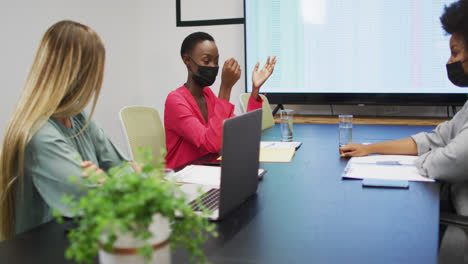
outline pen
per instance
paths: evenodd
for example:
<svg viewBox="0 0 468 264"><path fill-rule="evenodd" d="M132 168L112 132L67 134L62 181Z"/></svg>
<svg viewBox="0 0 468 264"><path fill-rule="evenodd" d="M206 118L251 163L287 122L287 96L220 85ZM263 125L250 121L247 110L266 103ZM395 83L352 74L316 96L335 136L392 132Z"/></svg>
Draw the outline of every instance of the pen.
<svg viewBox="0 0 468 264"><path fill-rule="evenodd" d="M402 164L398 161L377 161L376 164L379 165L404 165Z"/></svg>
<svg viewBox="0 0 468 264"><path fill-rule="evenodd" d="M264 148L273 147L275 144L275 142L271 142L270 144L267 144L262 147Z"/></svg>
<svg viewBox="0 0 468 264"><path fill-rule="evenodd" d="M376 161L375 163L371 162L352 162L353 165L374 165L391 166L409 166L411 167L416 165L412 164L409 164L401 163L398 161Z"/></svg>

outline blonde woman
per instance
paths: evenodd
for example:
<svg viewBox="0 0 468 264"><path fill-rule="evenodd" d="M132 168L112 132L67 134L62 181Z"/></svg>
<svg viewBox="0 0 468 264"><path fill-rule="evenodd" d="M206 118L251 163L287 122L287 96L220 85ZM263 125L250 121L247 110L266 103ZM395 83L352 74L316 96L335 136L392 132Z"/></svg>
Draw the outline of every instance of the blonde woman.
<svg viewBox="0 0 468 264"><path fill-rule="evenodd" d="M67 216L72 217L60 200L63 194L71 194L78 197L87 191L82 187L82 178L78 176L78 182L72 183L69 179L71 175L86 175L93 171L101 173L109 168L122 162L124 158L104 133L91 119L100 91L104 73L105 49L99 36L90 27L71 21L60 21L49 28L42 39L23 90L8 123L2 146L0 164L0 193L1 237L5 239L52 219L51 211L57 207ZM92 105L89 117L83 110L91 100ZM85 187L91 188L96 186L89 185Z"/></svg>

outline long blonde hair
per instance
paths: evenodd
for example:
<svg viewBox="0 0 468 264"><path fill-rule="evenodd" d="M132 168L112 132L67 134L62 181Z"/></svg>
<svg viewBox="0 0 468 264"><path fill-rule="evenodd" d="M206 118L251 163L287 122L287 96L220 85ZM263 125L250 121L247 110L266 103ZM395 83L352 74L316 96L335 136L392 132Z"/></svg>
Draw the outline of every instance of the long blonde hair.
<svg viewBox="0 0 468 264"><path fill-rule="evenodd" d="M59 118L69 118L81 112L94 96L89 121L93 114L100 91L104 73L105 51L103 44L96 32L84 25L71 21L60 21L49 28L43 37L36 54L24 87L8 123L0 154L0 234L4 239L12 237L15 231L17 195L18 186L22 191L23 181L25 148L31 138L47 121L50 117ZM87 127L87 123L80 133Z"/></svg>

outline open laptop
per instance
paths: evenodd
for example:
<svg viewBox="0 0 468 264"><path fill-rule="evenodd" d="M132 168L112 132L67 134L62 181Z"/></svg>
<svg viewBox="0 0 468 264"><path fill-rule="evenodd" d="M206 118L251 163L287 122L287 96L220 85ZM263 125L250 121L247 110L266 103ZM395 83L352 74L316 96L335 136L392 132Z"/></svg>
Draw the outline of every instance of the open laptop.
<svg viewBox="0 0 468 264"><path fill-rule="evenodd" d="M181 186L181 190L186 194L194 209L198 210L196 198L200 196L200 188L202 191L201 200L204 207L213 212L206 217L212 220L220 220L230 212L241 204L252 195L256 193L258 184L259 152L261 135L262 109L258 109L242 115L224 120L223 131L223 141L221 167L220 185L219 189L212 186L201 185L197 184L185 184Z"/></svg>

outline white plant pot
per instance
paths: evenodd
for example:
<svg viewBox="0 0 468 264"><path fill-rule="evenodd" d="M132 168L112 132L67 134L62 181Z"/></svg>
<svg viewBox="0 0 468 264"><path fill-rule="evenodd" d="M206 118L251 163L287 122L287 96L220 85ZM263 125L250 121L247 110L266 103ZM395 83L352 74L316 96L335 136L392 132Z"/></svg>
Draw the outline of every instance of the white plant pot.
<svg viewBox="0 0 468 264"><path fill-rule="evenodd" d="M153 221L149 227L149 229L153 236L149 241L151 245L153 245L155 249L152 255L152 258L149 262L145 262L144 256L135 253L136 249L143 246L143 241L135 238L130 234L119 235L114 245L114 250L113 254L102 249L99 250L99 259L101 264L119 264L123 263L140 264L144 264L148 263L155 264L155 263L162 264L169 264L171 260L170 244L168 243L170 234L170 226L168 218L164 217L159 214L155 214L153 217Z"/></svg>

